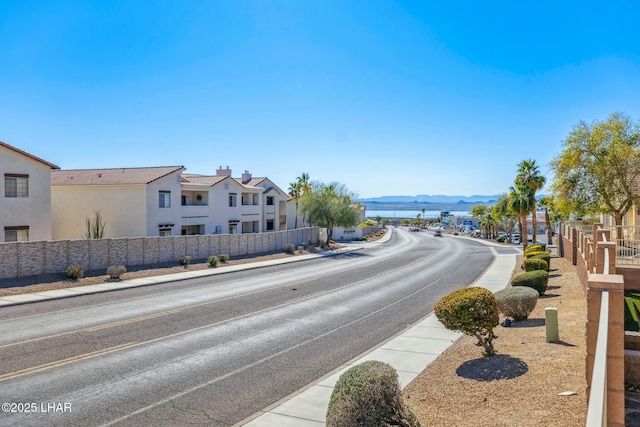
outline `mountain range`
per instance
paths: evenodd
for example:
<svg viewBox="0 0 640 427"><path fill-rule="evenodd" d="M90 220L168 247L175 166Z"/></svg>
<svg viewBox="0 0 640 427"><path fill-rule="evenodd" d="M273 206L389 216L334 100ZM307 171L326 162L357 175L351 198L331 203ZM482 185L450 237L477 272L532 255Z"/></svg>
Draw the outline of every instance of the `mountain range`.
<svg viewBox="0 0 640 427"><path fill-rule="evenodd" d="M422 203L453 204L462 204L466 203L475 204L481 203L492 204L496 202L500 195L494 195L451 196L443 195L425 195L407 196L403 195L391 196L384 196L360 199L359 201L364 204L387 203Z"/></svg>

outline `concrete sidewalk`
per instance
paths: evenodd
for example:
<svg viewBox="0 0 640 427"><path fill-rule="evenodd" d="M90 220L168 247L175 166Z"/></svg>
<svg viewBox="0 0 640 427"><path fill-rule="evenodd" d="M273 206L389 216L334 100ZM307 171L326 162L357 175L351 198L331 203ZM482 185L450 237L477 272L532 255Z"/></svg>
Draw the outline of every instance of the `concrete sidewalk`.
<svg viewBox="0 0 640 427"><path fill-rule="evenodd" d="M282 427L317 427L324 426L327 407L334 386L341 374L351 367L368 360L376 360L388 363L397 370L400 383L403 389L433 361L463 334L448 330L439 322L433 312L413 326L384 343L346 364L304 389L297 392L269 407L259 414L236 425L236 426L265 427L277 426ZM516 255L497 255L489 269L472 285L483 287L495 292L507 286L516 264Z"/></svg>

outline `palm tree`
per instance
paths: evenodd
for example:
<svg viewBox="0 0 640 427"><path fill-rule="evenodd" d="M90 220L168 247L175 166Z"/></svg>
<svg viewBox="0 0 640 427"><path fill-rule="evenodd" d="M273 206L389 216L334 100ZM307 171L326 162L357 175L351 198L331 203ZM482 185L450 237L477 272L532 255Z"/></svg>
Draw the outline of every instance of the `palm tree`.
<svg viewBox="0 0 640 427"><path fill-rule="evenodd" d="M537 215L535 194L539 190L543 188L546 181L546 178L540 174L539 168L534 160L528 159L530 160L524 160L519 164L516 179L516 184L522 184L530 189L533 199L533 203L531 207L532 219L532 233L533 243L537 242Z"/></svg>
<svg viewBox="0 0 640 427"><path fill-rule="evenodd" d="M550 215L549 211L553 210L553 198L546 196L541 198L540 198L539 202L540 206L544 209L545 215L545 224L547 231L548 245L552 245L552 232Z"/></svg>
<svg viewBox="0 0 640 427"><path fill-rule="evenodd" d="M299 188L299 197L303 197L309 193L311 189L311 186L309 174L303 172L300 176L296 178L296 183ZM306 211L303 211L302 224L303 228L305 225Z"/></svg>
<svg viewBox="0 0 640 427"><path fill-rule="evenodd" d="M510 187L509 202L509 207L514 213L520 217L520 224L521 240L523 245L523 249L525 249L527 245L527 216L531 211L533 206L535 206L535 197L530 187L524 185L516 182L515 187Z"/></svg>
<svg viewBox="0 0 640 427"><path fill-rule="evenodd" d="M300 186L298 182L294 182L289 184L288 194L291 198L295 200L295 223L294 228L297 229L298 214L299 206L299 199L301 195L301 191Z"/></svg>

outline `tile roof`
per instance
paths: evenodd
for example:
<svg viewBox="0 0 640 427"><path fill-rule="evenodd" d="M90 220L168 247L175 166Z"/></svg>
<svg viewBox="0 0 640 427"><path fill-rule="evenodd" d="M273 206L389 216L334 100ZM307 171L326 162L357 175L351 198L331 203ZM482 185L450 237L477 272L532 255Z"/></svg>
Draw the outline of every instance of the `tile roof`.
<svg viewBox="0 0 640 427"><path fill-rule="evenodd" d="M52 172L52 186L77 185L112 185L135 184L148 184L175 172L185 170L184 166L167 166L165 167L116 168L110 169L92 169L70 170L60 170Z"/></svg>
<svg viewBox="0 0 640 427"><path fill-rule="evenodd" d="M226 178L228 178L227 176L217 175L211 176L207 175L189 174L182 174L182 182L191 184L207 186L212 186L220 182Z"/></svg>
<svg viewBox="0 0 640 427"><path fill-rule="evenodd" d="M48 166L52 169L60 169L60 167L56 165L42 159L38 157L13 146L2 141L0 141L0 146L2 146L23 155L42 163Z"/></svg>

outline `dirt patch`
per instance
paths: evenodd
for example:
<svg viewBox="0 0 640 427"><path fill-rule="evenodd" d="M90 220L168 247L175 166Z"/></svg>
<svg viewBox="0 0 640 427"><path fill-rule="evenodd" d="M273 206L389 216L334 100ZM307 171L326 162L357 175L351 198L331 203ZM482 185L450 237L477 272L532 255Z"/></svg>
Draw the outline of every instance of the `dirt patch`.
<svg viewBox="0 0 640 427"><path fill-rule="evenodd" d="M482 356L474 338L463 336L432 363L404 390L403 394L424 426L585 426L587 406L585 365L586 349L586 298L578 280L575 267L565 259L552 256L549 286L545 295L539 299L536 307L527 321L514 323L508 328L498 326L496 332L498 336L495 345L498 355L487 358ZM545 307L558 307L560 343L547 343L545 337ZM518 257L515 274L519 274L522 257ZM562 392L576 392L563 397Z"/></svg>

